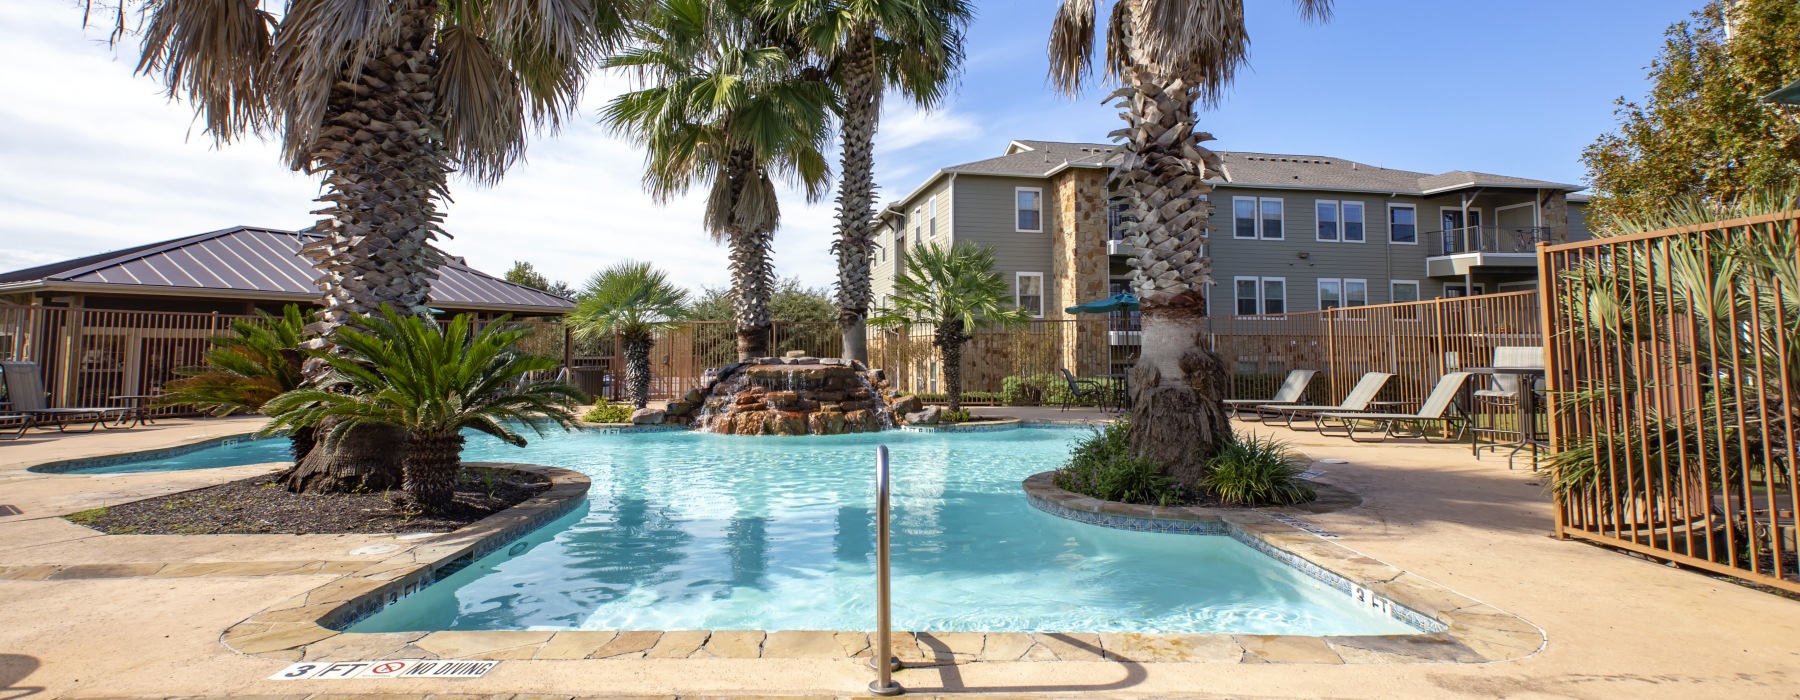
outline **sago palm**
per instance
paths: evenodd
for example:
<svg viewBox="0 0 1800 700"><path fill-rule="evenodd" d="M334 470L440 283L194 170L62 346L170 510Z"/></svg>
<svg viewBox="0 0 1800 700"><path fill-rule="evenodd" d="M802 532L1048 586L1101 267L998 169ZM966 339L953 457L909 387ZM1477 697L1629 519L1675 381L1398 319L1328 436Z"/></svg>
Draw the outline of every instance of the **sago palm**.
<svg viewBox="0 0 1800 700"><path fill-rule="evenodd" d="M626 382L633 407L641 409L647 405L651 378L650 355L656 331L679 326L687 316L687 291L670 283L665 273L644 262L624 261L596 273L578 294L576 307L567 320L578 332L587 337L617 337L622 344L626 360Z"/></svg>
<svg viewBox="0 0 1800 700"><path fill-rule="evenodd" d="M606 61L607 66L629 72L643 87L612 100L604 110L604 120L615 131L646 147L645 189L664 203L699 185L707 190L703 225L713 238L729 246L733 309L740 360L768 355L771 325L769 302L775 278L771 254L773 235L781 220L775 179L784 178L804 189L809 201L823 196L830 168L822 151L829 137L828 120L834 97L823 75L756 0L664 0L655 4L633 33L633 47Z"/></svg>
<svg viewBox="0 0 1800 700"><path fill-rule="evenodd" d="M118 4L117 27L133 12L141 14L144 38L138 72L157 75L172 97L189 101L208 134L221 144L253 132L276 136L289 167L322 177L320 219L306 231L320 235L300 251L317 267L323 296L317 344L329 343L332 328L384 306L425 315L427 294L443 258L432 242L442 233L439 203L448 197L448 176L454 170L479 183L493 183L519 158L533 126L554 127L572 110L585 77L603 52L620 39L631 0L271 0L280 12L265 11L253 0L127 0ZM359 447L393 442L372 436L344 442L348 451L311 454L286 482L295 490L334 491L387 487L396 479L391 456Z"/></svg>
<svg viewBox="0 0 1800 700"><path fill-rule="evenodd" d="M1221 401L1227 379L1223 363L1199 343L1211 266L1205 254L1210 212L1205 179L1220 175L1220 159L1200 145L1213 137L1196 130L1196 104L1213 105L1247 59L1248 43L1243 0L1115 0L1105 30L1105 77L1121 86L1107 100L1121 100L1125 127L1110 135L1122 141L1122 157L1107 185L1126 210L1124 230L1136 249L1132 283L1142 310L1142 350L1130 379L1133 393L1133 453L1150 458L1185 483L1198 483L1206 462L1231 435ZM1051 81L1064 92L1075 96L1090 77L1096 40L1098 0L1063 0L1052 27L1049 48ZM1322 20L1329 16L1330 0L1295 0L1304 18Z"/></svg>
<svg viewBox="0 0 1800 700"><path fill-rule="evenodd" d="M890 85L921 108L932 109L941 102L962 60L964 33L973 15L973 6L964 0L767 0L806 45L827 60L827 69L841 99L840 154L836 239L832 247L838 263L836 302L845 358L867 361L866 321L873 299L870 277L875 228L874 211L873 147L884 93Z"/></svg>
<svg viewBox="0 0 1800 700"><path fill-rule="evenodd" d="M333 334L337 352L319 354L330 367L329 385L342 385L348 392L305 387L276 396L265 409L274 417L263 433L285 428L321 427L319 438L327 444L344 439L359 427L372 424L394 426L406 431L403 489L414 506L426 512L441 512L451 507L466 429L486 433L518 447L527 441L511 424L516 423L540 432L549 425L568 427L576 420L571 410L581 395L562 381L529 381L530 375L559 367L558 359L529 355L516 346L530 331L509 324L505 315L477 330L470 315L458 315L443 327L431 320L383 307L379 316L353 318Z"/></svg>
<svg viewBox="0 0 1800 700"><path fill-rule="evenodd" d="M931 324L935 326L932 344L938 348L941 356L949 411L961 411L961 358L963 345L973 339L972 332L985 325L1013 326L1030 322L1030 314L1011 305L1006 282L995 270L995 258L992 248L960 242L947 249L934 243L921 246L909 252L901 274L896 278L891 310L872 320L879 324Z"/></svg>
<svg viewBox="0 0 1800 700"><path fill-rule="evenodd" d="M282 393L298 388L303 382L301 345L306 337L307 316L296 304L284 306L282 315L276 316L259 311L259 319L233 321L230 334L212 337L210 347L203 355L204 366L177 370L181 377L166 384L158 404L165 406L190 406L217 416L261 412L265 404ZM289 431L290 450L296 462L303 458L313 447L313 432L309 427Z"/></svg>

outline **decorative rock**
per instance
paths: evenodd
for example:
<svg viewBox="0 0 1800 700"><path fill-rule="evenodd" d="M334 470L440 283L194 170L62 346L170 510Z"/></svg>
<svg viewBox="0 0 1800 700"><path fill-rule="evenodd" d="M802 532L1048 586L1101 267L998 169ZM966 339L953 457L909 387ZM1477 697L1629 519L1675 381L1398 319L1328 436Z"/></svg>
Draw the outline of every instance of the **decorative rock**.
<svg viewBox="0 0 1800 700"><path fill-rule="evenodd" d="M879 429L878 420L872 411L863 410L845 413L846 432L873 432Z"/></svg>
<svg viewBox="0 0 1800 700"><path fill-rule="evenodd" d="M800 350L793 350L785 353L784 358L803 358L807 356L805 352Z"/></svg>
<svg viewBox="0 0 1800 700"><path fill-rule="evenodd" d="M815 399L822 403L840 402L846 399L846 394L841 391L822 391L815 394Z"/></svg>
<svg viewBox="0 0 1800 700"><path fill-rule="evenodd" d="M848 401L843 401L837 404L837 409L845 412L866 411L873 408L872 402L865 400L850 400Z"/></svg>
<svg viewBox="0 0 1800 700"><path fill-rule="evenodd" d="M892 404L893 411L898 414L909 414L916 413L923 410L923 401L916 395L909 395L902 397L896 397Z"/></svg>
<svg viewBox="0 0 1800 700"><path fill-rule="evenodd" d="M733 433L739 435L755 436L764 434L764 428L769 415L766 411L750 411L737 413Z"/></svg>
<svg viewBox="0 0 1800 700"><path fill-rule="evenodd" d="M838 411L821 411L809 415L809 428L812 434L825 435L833 435L845 433L846 423L845 414Z"/></svg>
<svg viewBox="0 0 1800 700"><path fill-rule="evenodd" d="M683 395L681 401L691 405L696 405L700 403L704 393L701 389L696 388L690 390Z"/></svg>
<svg viewBox="0 0 1800 700"><path fill-rule="evenodd" d="M931 406L920 411L906 414L905 419L909 424L922 425L934 425L940 422L942 416L943 408L936 406Z"/></svg>
<svg viewBox="0 0 1800 700"><path fill-rule="evenodd" d="M808 420L806 414L798 412L784 412L773 413L768 422L767 430L768 434L789 436L800 435L806 435L808 431Z"/></svg>
<svg viewBox="0 0 1800 700"><path fill-rule="evenodd" d="M850 366L851 362L840 358L821 358L818 363L829 366Z"/></svg>
<svg viewBox="0 0 1800 700"><path fill-rule="evenodd" d="M777 365L784 364L782 358L766 357L764 358L760 358L754 361L755 364L762 365Z"/></svg>
<svg viewBox="0 0 1800 700"><path fill-rule="evenodd" d="M662 423L668 412L661 409L642 408L635 411L631 414L630 422L637 425L654 425Z"/></svg>
<svg viewBox="0 0 1800 700"><path fill-rule="evenodd" d="M788 391L769 392L764 399L770 406L777 410L792 410L797 406L801 399L799 393Z"/></svg>
<svg viewBox="0 0 1800 700"><path fill-rule="evenodd" d="M669 403L666 409L666 414L671 417L688 415L693 409L693 404L686 401L675 401Z"/></svg>

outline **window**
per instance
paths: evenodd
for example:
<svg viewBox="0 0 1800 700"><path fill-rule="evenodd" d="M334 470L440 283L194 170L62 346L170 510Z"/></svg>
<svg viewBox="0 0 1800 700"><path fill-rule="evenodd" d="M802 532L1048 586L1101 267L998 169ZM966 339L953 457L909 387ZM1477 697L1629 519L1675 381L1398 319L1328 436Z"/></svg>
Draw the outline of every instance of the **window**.
<svg viewBox="0 0 1800 700"><path fill-rule="evenodd" d="M1233 197L1234 223L1234 238L1257 239L1256 208L1256 199L1249 197Z"/></svg>
<svg viewBox="0 0 1800 700"><path fill-rule="evenodd" d="M1262 228L1260 233L1261 238L1278 240L1284 238L1283 227L1283 201L1278 198L1261 198L1259 202L1261 213L1260 221Z"/></svg>
<svg viewBox="0 0 1800 700"><path fill-rule="evenodd" d="M1337 201L1319 200L1316 204L1317 241L1340 241L1340 230L1339 205Z"/></svg>
<svg viewBox="0 0 1800 700"><path fill-rule="evenodd" d="M1398 244L1417 244L1417 237L1416 211L1413 205L1388 205L1389 220L1390 242Z"/></svg>
<svg viewBox="0 0 1800 700"><path fill-rule="evenodd" d="M1347 279L1323 278L1318 280L1319 308L1325 310L1335 308L1364 306L1368 305L1368 290L1367 281L1363 279Z"/></svg>
<svg viewBox="0 0 1800 700"><path fill-rule="evenodd" d="M937 236L937 213L936 198L934 195L927 203L927 217L928 234L931 240L935 241Z"/></svg>
<svg viewBox="0 0 1800 700"><path fill-rule="evenodd" d="M1346 201L1341 203L1342 211L1342 240L1346 242L1363 242L1365 238L1365 208L1363 203Z"/></svg>
<svg viewBox="0 0 1800 700"><path fill-rule="evenodd" d="M1390 284L1391 301L1395 303L1414 302L1420 300L1420 284L1416 281L1406 281L1394 280Z"/></svg>
<svg viewBox="0 0 1800 700"><path fill-rule="evenodd" d="M923 228L923 209L915 207L912 218L913 220L913 234L912 238L915 243L923 243L922 233Z"/></svg>
<svg viewBox="0 0 1800 700"><path fill-rule="evenodd" d="M1344 285L1345 305L1349 307L1367 306L1368 302L1368 286L1366 280L1358 279L1344 279Z"/></svg>
<svg viewBox="0 0 1800 700"><path fill-rule="evenodd" d="M1041 210L1042 188L1029 188L1021 187L1015 189L1016 209L1016 231L1021 232L1042 232Z"/></svg>
<svg viewBox="0 0 1800 700"><path fill-rule="evenodd" d="M1025 311L1035 318L1043 318L1043 274L1039 272L1018 272L1016 276L1016 292L1015 303L1018 308Z"/></svg>
<svg viewBox="0 0 1800 700"><path fill-rule="evenodd" d="M1285 313L1285 278L1263 277L1235 277L1235 283L1237 315L1277 315Z"/></svg>

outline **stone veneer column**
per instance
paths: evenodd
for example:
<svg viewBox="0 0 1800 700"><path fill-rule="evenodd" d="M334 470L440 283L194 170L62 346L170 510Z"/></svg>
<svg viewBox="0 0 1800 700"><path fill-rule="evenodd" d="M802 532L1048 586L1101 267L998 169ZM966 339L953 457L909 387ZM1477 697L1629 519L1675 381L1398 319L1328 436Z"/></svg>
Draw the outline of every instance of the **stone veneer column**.
<svg viewBox="0 0 1800 700"><path fill-rule="evenodd" d="M1070 168L1052 177L1049 188L1052 217L1049 230L1051 238L1051 270L1046 281L1046 319L1087 319L1095 323L1079 324L1080 330L1062 333L1059 362L1076 374L1090 374L1108 371L1108 338L1098 316L1068 314L1062 310L1068 306L1104 297L1108 294L1109 264L1107 248L1107 199L1105 170L1088 168Z"/></svg>
<svg viewBox="0 0 1800 700"><path fill-rule="evenodd" d="M1568 242L1568 217L1566 205L1566 194L1559 190L1548 190L1541 189L1536 193L1540 203L1540 225L1548 227L1550 239L1553 243Z"/></svg>

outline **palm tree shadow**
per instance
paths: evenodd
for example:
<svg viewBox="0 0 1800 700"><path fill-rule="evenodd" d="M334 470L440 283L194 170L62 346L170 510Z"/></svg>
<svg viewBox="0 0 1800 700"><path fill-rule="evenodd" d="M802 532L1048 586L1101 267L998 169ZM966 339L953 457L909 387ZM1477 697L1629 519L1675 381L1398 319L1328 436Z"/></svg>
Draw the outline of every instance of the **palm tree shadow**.
<svg viewBox="0 0 1800 700"><path fill-rule="evenodd" d="M33 674L41 665L38 659L30 656L0 653L0 700L16 700L44 692L45 688L41 686L23 686L18 684Z"/></svg>
<svg viewBox="0 0 1800 700"><path fill-rule="evenodd" d="M942 682L940 686L905 686L908 693L948 692L1015 693L1068 692L1094 692L1126 689L1142 683L1147 676L1147 672L1141 663L1126 659L1120 659L1112 662L1124 670L1124 678L1106 683L1079 685L1031 685L970 687L960 675L960 666L954 664L939 666ZM1064 643L1090 652L1101 658L1105 658L1101 648L1067 634L1053 633L1046 635ZM916 636L918 642L934 651L941 658L949 658L951 653L948 644L927 633Z"/></svg>

